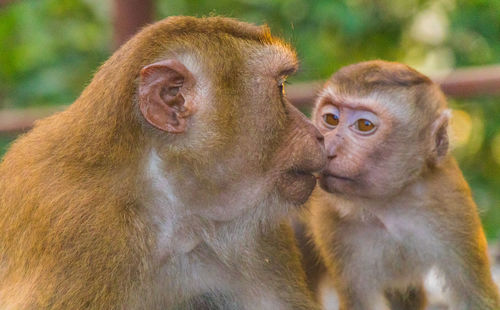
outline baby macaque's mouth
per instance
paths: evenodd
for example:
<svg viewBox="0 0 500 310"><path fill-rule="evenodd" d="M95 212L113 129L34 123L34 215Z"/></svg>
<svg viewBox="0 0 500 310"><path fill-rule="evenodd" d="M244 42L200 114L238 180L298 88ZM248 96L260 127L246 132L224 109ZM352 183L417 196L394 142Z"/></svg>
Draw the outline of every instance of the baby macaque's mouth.
<svg viewBox="0 0 500 310"><path fill-rule="evenodd" d="M320 176L319 178L329 178L329 177L342 180L348 181L352 181L352 179L347 177L346 177L331 173L332 172L323 171Z"/></svg>

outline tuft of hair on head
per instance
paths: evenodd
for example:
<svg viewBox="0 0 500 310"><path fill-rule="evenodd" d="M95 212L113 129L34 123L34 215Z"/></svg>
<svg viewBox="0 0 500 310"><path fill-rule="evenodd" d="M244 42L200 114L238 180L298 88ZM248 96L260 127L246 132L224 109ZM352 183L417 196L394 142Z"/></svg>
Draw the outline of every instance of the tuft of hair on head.
<svg viewBox="0 0 500 310"><path fill-rule="evenodd" d="M351 65L344 67L334 74L332 78L337 82L341 82L345 80L355 80L368 86L372 85L378 87L382 86L393 87L401 86L402 87L409 87L421 84L432 84L432 81L428 77L407 65L401 63L378 60L372 60Z"/></svg>
<svg viewBox="0 0 500 310"><path fill-rule="evenodd" d="M165 19L159 22L145 27L142 33L143 37L150 37L153 42L158 40L162 41L163 35L170 40L176 37L188 35L206 35L213 36L219 34L226 34L235 38L251 41L255 41L264 44L270 44L281 40L272 36L270 29L267 25L260 26L239 21L235 19L218 16L214 16L203 18L199 18L188 16L173 16Z"/></svg>
<svg viewBox="0 0 500 310"><path fill-rule="evenodd" d="M403 95L408 98L414 98L405 102L412 103L416 108L421 110L432 119L442 110L447 106L446 99L439 86L428 77L409 66L401 63L378 60L371 60L350 65L342 68L331 77L330 82L336 85L337 89L350 95L361 96L366 96L381 92L385 94L394 95L398 96Z"/></svg>

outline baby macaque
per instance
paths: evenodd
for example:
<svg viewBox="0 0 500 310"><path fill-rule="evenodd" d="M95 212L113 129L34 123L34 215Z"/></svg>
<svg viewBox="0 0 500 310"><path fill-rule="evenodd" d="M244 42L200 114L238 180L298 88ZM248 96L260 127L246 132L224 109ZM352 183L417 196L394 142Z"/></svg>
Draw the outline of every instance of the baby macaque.
<svg viewBox="0 0 500 310"><path fill-rule="evenodd" d="M492 279L487 253L487 244L470 190L455 160L448 152L448 121L450 113L444 96L437 85L425 76L406 65L382 61L370 61L344 67L327 82L318 99L313 114L313 121L324 136L328 162L319 178L320 187L316 188L310 201L310 212L306 217L307 229L339 297L340 309L367 310L392 309L425 309L426 301L423 285L423 278L433 266L444 276L452 310L486 310L500 309L498 290Z"/></svg>

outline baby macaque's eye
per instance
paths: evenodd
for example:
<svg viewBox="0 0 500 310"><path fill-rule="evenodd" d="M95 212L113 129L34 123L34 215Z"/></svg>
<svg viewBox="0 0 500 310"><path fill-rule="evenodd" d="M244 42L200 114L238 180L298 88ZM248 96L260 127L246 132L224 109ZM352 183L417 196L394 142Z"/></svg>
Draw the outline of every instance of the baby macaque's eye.
<svg viewBox="0 0 500 310"><path fill-rule="evenodd" d="M372 132L375 128L375 125L370 121L366 119L358 119L355 124L355 128L359 131L363 133L368 133Z"/></svg>
<svg viewBox="0 0 500 310"><path fill-rule="evenodd" d="M332 128L336 127L339 123L339 119L338 115L330 113L327 113L323 115L323 119L327 126Z"/></svg>

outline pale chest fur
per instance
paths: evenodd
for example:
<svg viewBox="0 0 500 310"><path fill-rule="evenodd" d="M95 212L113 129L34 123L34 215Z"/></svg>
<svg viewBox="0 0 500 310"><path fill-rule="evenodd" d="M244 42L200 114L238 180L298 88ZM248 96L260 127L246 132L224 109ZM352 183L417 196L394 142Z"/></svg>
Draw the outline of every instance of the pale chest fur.
<svg viewBox="0 0 500 310"><path fill-rule="evenodd" d="M363 270L362 276L375 281L380 285L405 286L423 277L432 266L439 254L441 246L439 241L436 237L435 228L421 209L425 207L416 200L409 201L392 201L388 206L368 201L355 203L336 199L334 204L340 215L340 221L335 224L335 240L343 245L342 249L351 256L347 261L345 272L358 273ZM344 252L336 254L346 255Z"/></svg>
<svg viewBox="0 0 500 310"><path fill-rule="evenodd" d="M243 226L254 226L246 220L247 214L254 206L259 204L255 197L261 197L266 189L259 184L266 184L265 180L257 180L249 176L242 181L228 184L225 189L216 193L216 201L207 193L203 192L203 184L198 184L191 180L195 178L185 177L180 181L174 173L170 173L175 167L167 165L159 156L153 148L146 161L145 184L149 193L146 199L146 207L153 223L156 227L156 242L158 254L162 256L176 255L182 253L188 253L202 242L215 243L220 237L216 230L227 223L239 221L245 222ZM195 193L186 195L185 187L198 188Z"/></svg>
<svg viewBox="0 0 500 310"><path fill-rule="evenodd" d="M239 265L234 263L241 260L241 252L255 252L255 237L257 233L260 214L269 216L269 205L256 202L255 197L259 197L264 188L252 179L254 186L250 186L247 182L236 185L228 191L237 192L239 195L228 195L224 192L220 193L218 204L213 204L208 200L195 205L189 204L179 191L177 180L167 173L169 169L153 149L146 161L145 172L145 181L150 193L146 205L155 233L153 255L157 265L157 271L153 277L159 292L153 293L162 305L171 305L180 300L203 294L209 291L231 292L241 278L240 270L228 267ZM206 215L207 209L223 212L223 221L216 221ZM244 261L250 265L254 263L251 257L246 257Z"/></svg>

